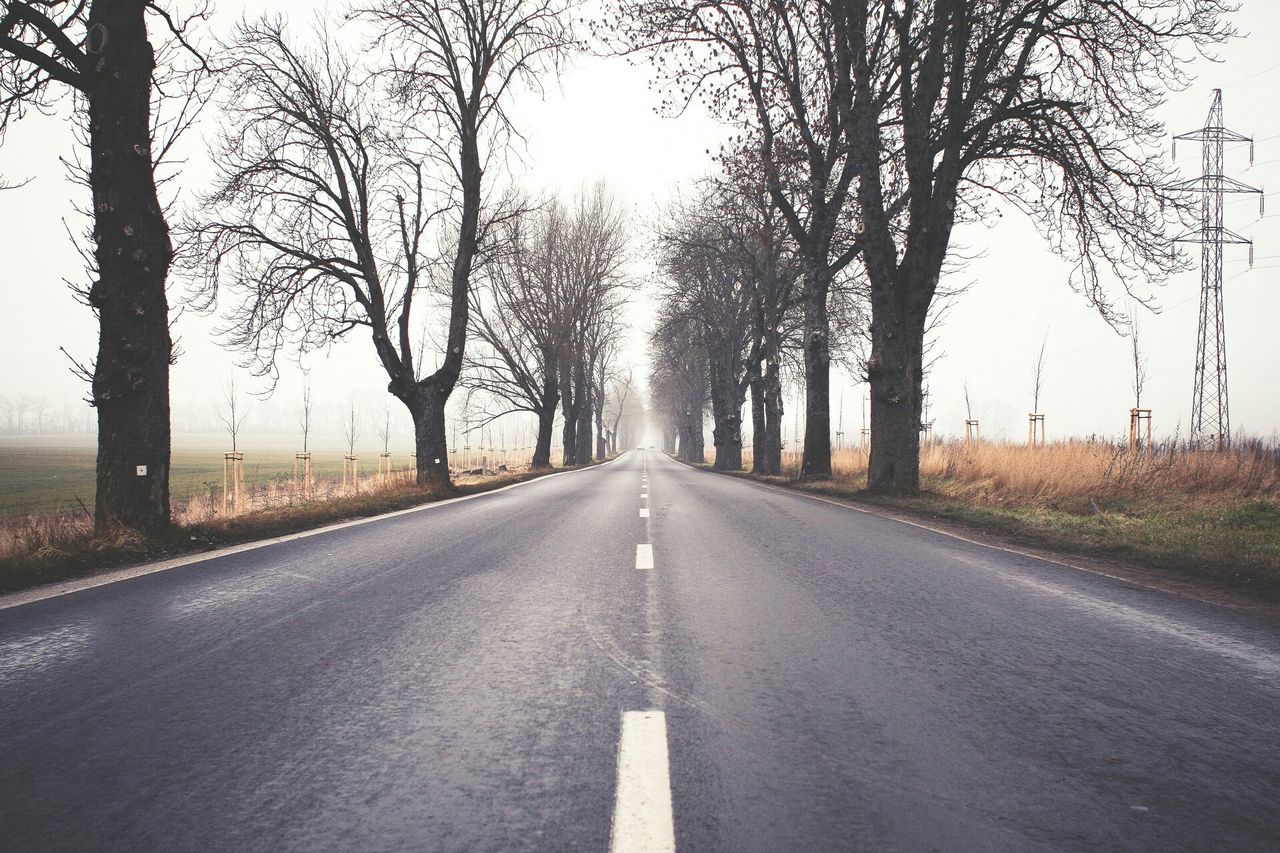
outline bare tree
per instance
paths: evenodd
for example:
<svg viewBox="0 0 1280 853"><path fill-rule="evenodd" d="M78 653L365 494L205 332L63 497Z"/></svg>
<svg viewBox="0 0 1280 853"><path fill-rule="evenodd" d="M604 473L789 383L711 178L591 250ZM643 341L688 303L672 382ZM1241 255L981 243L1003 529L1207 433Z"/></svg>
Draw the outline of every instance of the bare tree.
<svg viewBox="0 0 1280 853"><path fill-rule="evenodd" d="M563 404L565 416L565 462L590 461L591 419L601 424L604 389L619 335L617 317L625 300L623 266L626 256L625 217L606 187L598 185L567 207L556 201L509 224L513 236L503 244L507 250L485 268L471 312L472 333L480 345L471 349L463 383L497 405L481 415L480 426L511 412L527 411L537 415L539 425L533 461L534 467L549 467L553 424L558 406Z"/></svg>
<svg viewBox="0 0 1280 853"><path fill-rule="evenodd" d="M308 453L308 440L312 425L313 407L312 388L309 376L303 386L300 416L300 424L303 439L302 452Z"/></svg>
<svg viewBox="0 0 1280 853"><path fill-rule="evenodd" d="M614 384L613 392L609 396L612 409L608 434L608 452L616 454L618 452L620 425L627 410L628 400L631 399L631 393L633 378L632 372L628 371L625 375L617 377L613 380Z"/></svg>
<svg viewBox="0 0 1280 853"><path fill-rule="evenodd" d="M34 433L41 434L45 432L47 427L47 418L52 405L46 397L41 396L33 399L31 403L31 409L35 418Z"/></svg>
<svg viewBox="0 0 1280 853"><path fill-rule="evenodd" d="M187 25L205 15L203 7L185 20L175 18L164 3L146 0L5 0L0 8L0 134L30 109L44 110L68 93L76 95L76 119L87 139L91 161L85 178L92 195L94 281L83 294L100 322L95 364L80 371L92 380L91 399L99 418L94 518L99 529L114 523L151 530L169 524L170 401L169 368L174 354L165 285L172 254L167 223L157 189L156 165L163 159L177 133L189 126L190 114L179 120L168 140L156 134L156 77L160 58L172 59L174 44L191 54ZM170 39L157 51L148 32L148 20L157 20ZM146 476L135 473L145 464Z"/></svg>
<svg viewBox="0 0 1280 853"><path fill-rule="evenodd" d="M430 159L451 174L456 205L456 240L449 271L450 316L444 360L435 373L418 383L438 426L441 469L447 479L444 434L444 405L459 377L464 362L472 273L481 256L487 231L504 216L502 209L488 210L483 176L505 152L508 141L515 132L505 108L512 86L522 82L537 86L543 72L556 66L573 38L563 6L551 0L383 0L357 4L355 15L374 22L380 29L379 42L392 58L387 72L400 102L428 118L432 129L423 139ZM419 467L423 466L423 448L419 448Z"/></svg>
<svg viewBox="0 0 1280 853"><path fill-rule="evenodd" d="M669 211L659 235L665 287L661 299L670 312L685 314L695 325L707 356L717 467L734 470L742 466L742 410L748 389L751 393L754 442L754 472L775 474L781 471L782 394L781 371L789 350L801 351L793 310L797 305L802 266L767 191L748 168L703 181L696 198Z"/></svg>
<svg viewBox="0 0 1280 853"><path fill-rule="evenodd" d="M584 349L585 385L588 394L579 431L579 462L590 462L593 457L602 462L606 457L605 432L605 411L609 386L618 369L617 360L625 331L617 310L600 315L589 328Z"/></svg>
<svg viewBox="0 0 1280 853"><path fill-rule="evenodd" d="M1131 311L1129 326L1129 330L1131 342L1133 371L1132 384L1132 389L1134 393L1134 408L1141 408L1142 395L1148 377L1147 364L1147 356L1142 350L1140 336L1140 328L1136 318Z"/></svg>
<svg viewBox="0 0 1280 853"><path fill-rule="evenodd" d="M611 355L610 345L619 336L619 316L627 296L624 286L629 282L624 268L627 257L626 217L616 199L603 184L598 184L589 191L579 196L573 209L562 250L562 259L570 320L566 336L559 347L561 392L562 436L565 464L585 464L592 459L592 418L596 411L595 378L599 362Z"/></svg>
<svg viewBox="0 0 1280 853"><path fill-rule="evenodd" d="M223 426L231 441L231 453L238 452L238 436L241 428L248 414L247 404L237 392L234 370L232 371L223 389L222 405L218 407L216 414L219 421Z"/></svg>
<svg viewBox="0 0 1280 853"><path fill-rule="evenodd" d="M472 333L479 345L470 347L463 380L470 394L478 391L497 404L497 410L486 413L485 422L519 410L533 413L539 422L531 466L535 469L549 469L553 425L559 403L559 346L569 329L555 254L563 228L563 210L553 203L548 209L513 221L508 252L490 264L477 289L470 316Z"/></svg>
<svg viewBox="0 0 1280 853"><path fill-rule="evenodd" d="M707 359L712 411L716 469L739 470L742 466L742 409L754 370L760 359L761 340L754 334L755 285L735 241L726 239L720 229L702 219L700 214L686 212L673 218L673 226L664 236L663 270L669 284L664 294L664 305L673 313L685 315L699 338ZM693 206L698 212L708 207L701 198Z"/></svg>
<svg viewBox="0 0 1280 853"><path fill-rule="evenodd" d="M208 221L191 229L204 263L202 278L205 297L215 297L221 275L238 301L232 310L231 341L255 354L262 372L272 371L279 348L290 337L305 350L366 327L393 394L405 405L414 423L419 485L449 483L444 409L464 363L472 274L505 210L486 200L482 177L487 156L500 154L508 119L503 109L509 86L518 78L531 78L564 43L564 31L551 8L473 0L450 0L440 3L390 3L359 9L359 17L374 20L393 65L372 77L322 32L316 50L298 48L286 37L282 20L265 20L241 26L229 46L232 97L226 104L232 127L218 146L222 173L217 190L205 200ZM437 369L425 374L413 348L418 299L431 283L430 228L437 224L448 316L445 349Z"/></svg>
<svg viewBox="0 0 1280 853"><path fill-rule="evenodd" d="M847 40L842 37L841 3L770 0L620 0L620 11L631 49L653 51L677 111L700 92L714 112L726 120L747 127L767 189L797 244L804 274L804 321L805 433L801 477L824 478L831 473L830 346L829 293L833 279L856 258L860 246L850 233L851 189L857 166L843 135L852 99L852 71Z"/></svg>
<svg viewBox="0 0 1280 853"><path fill-rule="evenodd" d="M703 463L705 450L704 422L708 396L708 364L698 323L685 312L674 310L674 306L663 304L659 308L654 329L650 337L650 398L664 424L664 450L675 453L684 461Z"/></svg>
<svg viewBox="0 0 1280 853"><path fill-rule="evenodd" d="M353 397L350 404L348 414L343 423L343 434L347 447L347 456L355 456L355 447L361 433L361 427L355 402Z"/></svg>
<svg viewBox="0 0 1280 853"><path fill-rule="evenodd" d="M390 407L384 407L384 417L383 422L379 428L379 436L383 444L383 453L389 453L389 441L391 433L391 422Z"/></svg>
<svg viewBox="0 0 1280 853"><path fill-rule="evenodd" d="M871 490L912 493L919 488L919 423L926 326L957 219L982 215L989 200L1018 208L1039 224L1052 247L1076 261L1075 285L1109 320L1114 317L1099 270L1115 270L1126 286L1163 276L1176 267L1164 235L1166 217L1181 205L1167 190L1171 174L1163 159L1163 127L1154 115L1169 88L1185 83L1183 64L1188 52L1213 46L1231 33L1222 16L1233 6L1226 0L1033 0L1013 4L991 0L951 0L905 5L848 0L834 5L850 59L853 98L841 126L857 168L856 193L861 224L859 243L870 288L873 338L868 377L872 391L872 446L868 484Z"/></svg>
<svg viewBox="0 0 1280 853"><path fill-rule="evenodd" d="M1043 341L1036 360L1033 365L1033 400L1032 413L1040 413L1039 403L1042 387L1045 350L1047 345L1047 334Z"/></svg>

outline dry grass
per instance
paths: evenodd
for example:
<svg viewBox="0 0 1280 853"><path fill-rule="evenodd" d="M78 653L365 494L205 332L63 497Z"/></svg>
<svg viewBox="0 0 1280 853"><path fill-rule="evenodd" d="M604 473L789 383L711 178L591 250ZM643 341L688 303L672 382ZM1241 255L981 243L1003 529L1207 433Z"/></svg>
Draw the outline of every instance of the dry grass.
<svg viewBox="0 0 1280 853"><path fill-rule="evenodd" d="M981 443L967 447L961 442L930 445L921 454L921 482L926 491L985 503L1016 502L1071 511L1097 511L1097 505L1164 499L1175 496L1198 502L1280 495L1280 452L1255 445L1224 452L1204 452L1165 447L1154 453L1129 453L1126 449L1098 442L1070 441L1033 448L1016 445ZM833 457L833 474L840 479L866 481L867 456L857 450L843 450Z"/></svg>
<svg viewBox="0 0 1280 853"><path fill-rule="evenodd" d="M1100 442L1066 441L1033 448L1022 445L987 443L967 445L959 441L926 445L921 451L921 483L923 491L997 504L1011 500L1047 507L1096 511L1094 504L1140 500L1162 500L1176 496L1197 501L1280 497L1280 448L1255 441L1239 443L1234 449L1222 452L1196 451L1166 444L1152 452L1129 453L1126 448ZM832 452L833 479L853 483L866 483L868 455L859 449L843 449ZM784 457L784 472L791 477L798 476L799 458ZM744 450L744 466L750 468L751 452ZM707 463L714 461L714 451L707 452Z"/></svg>

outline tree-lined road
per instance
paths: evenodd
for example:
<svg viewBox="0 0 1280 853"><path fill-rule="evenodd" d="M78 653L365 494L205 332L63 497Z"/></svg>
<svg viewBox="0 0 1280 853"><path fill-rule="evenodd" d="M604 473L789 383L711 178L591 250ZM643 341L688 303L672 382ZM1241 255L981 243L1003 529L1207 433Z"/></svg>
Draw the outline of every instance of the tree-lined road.
<svg viewBox="0 0 1280 853"><path fill-rule="evenodd" d="M618 850L673 830L677 850L1267 850L1280 846L1280 635L1267 619L950 538L918 527L683 467L649 450L597 468L0 610L0 846L7 850Z"/></svg>

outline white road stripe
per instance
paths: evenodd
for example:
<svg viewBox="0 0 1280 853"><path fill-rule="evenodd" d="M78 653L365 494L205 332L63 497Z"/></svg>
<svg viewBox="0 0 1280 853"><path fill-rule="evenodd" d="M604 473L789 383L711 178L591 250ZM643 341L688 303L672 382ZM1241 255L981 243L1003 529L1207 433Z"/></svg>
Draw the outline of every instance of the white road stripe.
<svg viewBox="0 0 1280 853"><path fill-rule="evenodd" d="M646 492L642 492L640 497L643 499L647 499L648 495L648 493Z"/></svg>
<svg viewBox="0 0 1280 853"><path fill-rule="evenodd" d="M649 518L649 508L639 508L639 518Z"/></svg>
<svg viewBox="0 0 1280 853"><path fill-rule="evenodd" d="M652 548L652 544L638 544L636 550L636 561L635 568L638 570L648 570L654 568L654 561Z"/></svg>
<svg viewBox="0 0 1280 853"><path fill-rule="evenodd" d="M661 853L675 850L675 844L665 715L661 710L623 712L618 760L618 777L611 837L611 853Z"/></svg>

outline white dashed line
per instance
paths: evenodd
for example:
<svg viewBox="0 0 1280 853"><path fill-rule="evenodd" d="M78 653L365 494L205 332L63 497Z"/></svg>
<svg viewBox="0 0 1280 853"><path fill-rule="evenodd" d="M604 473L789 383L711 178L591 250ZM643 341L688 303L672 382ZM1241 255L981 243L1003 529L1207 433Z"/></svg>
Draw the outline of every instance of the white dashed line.
<svg viewBox="0 0 1280 853"><path fill-rule="evenodd" d="M649 508L639 508L639 518L649 518Z"/></svg>
<svg viewBox="0 0 1280 853"><path fill-rule="evenodd" d="M662 853L675 850L675 844L665 715L661 710L623 712L621 725L615 805L611 836L611 853Z"/></svg>
<svg viewBox="0 0 1280 853"><path fill-rule="evenodd" d="M650 570L654 568L654 561L652 548L652 544L638 544L636 547L636 557L635 568L638 570Z"/></svg>

